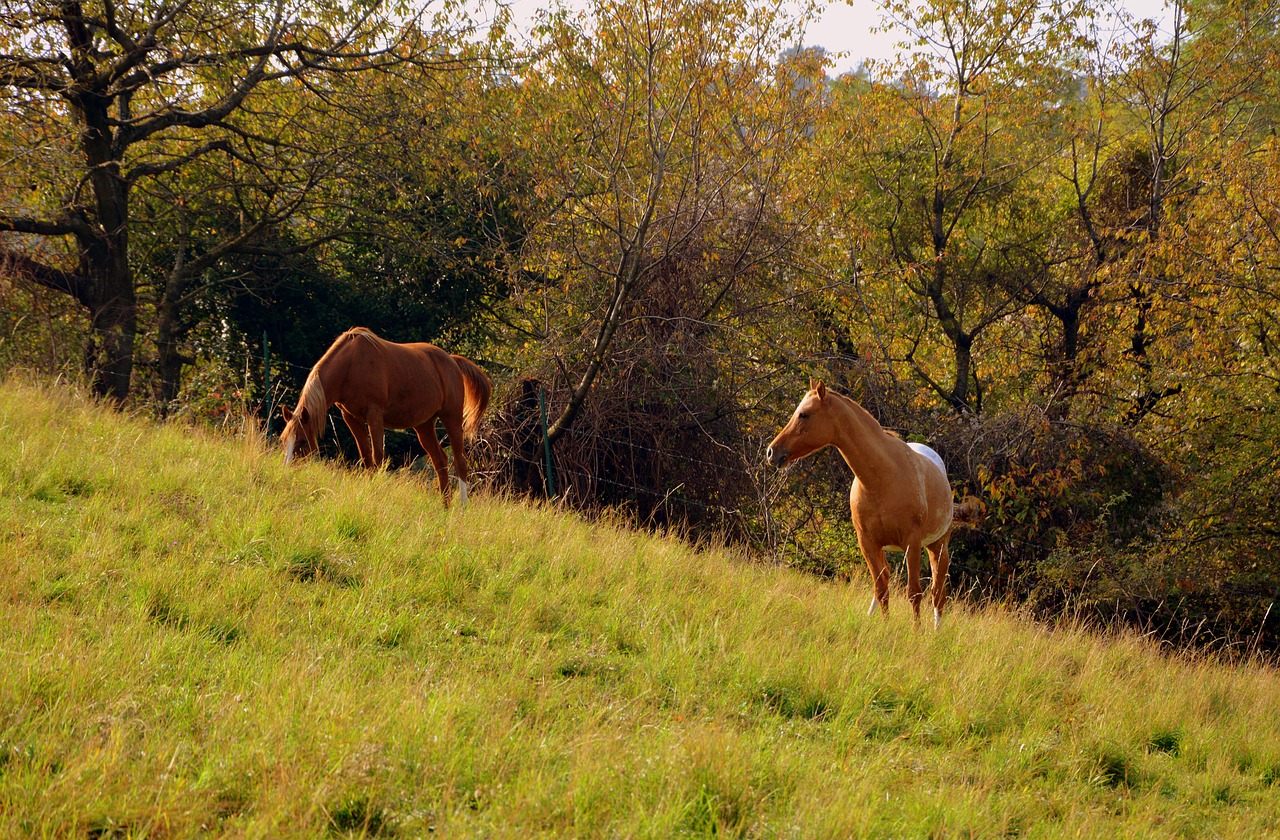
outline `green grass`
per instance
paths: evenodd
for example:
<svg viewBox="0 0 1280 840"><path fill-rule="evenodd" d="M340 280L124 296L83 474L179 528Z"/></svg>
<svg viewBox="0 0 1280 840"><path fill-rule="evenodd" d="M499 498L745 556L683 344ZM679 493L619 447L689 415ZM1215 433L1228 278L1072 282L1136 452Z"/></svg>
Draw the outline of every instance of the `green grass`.
<svg viewBox="0 0 1280 840"><path fill-rule="evenodd" d="M349 471L318 463L285 470L279 454L249 443L118 415L67 392L9 381L0 391L0 836L460 836L1043 837L1280 835L1280 680L1273 670L1167 657L1139 639L1043 629L1004 610L952 608L940 632L913 628L898 591L888 620L865 616L866 581L842 585L531 506L475 495L466 511L445 511L435 490L420 478Z"/></svg>

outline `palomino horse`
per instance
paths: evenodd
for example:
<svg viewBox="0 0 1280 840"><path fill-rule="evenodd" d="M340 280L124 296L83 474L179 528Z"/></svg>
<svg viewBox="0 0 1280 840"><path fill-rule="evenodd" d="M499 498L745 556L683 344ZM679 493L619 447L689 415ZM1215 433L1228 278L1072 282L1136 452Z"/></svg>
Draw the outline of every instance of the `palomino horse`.
<svg viewBox="0 0 1280 840"><path fill-rule="evenodd" d="M310 371L295 410L282 409L286 425L281 435L287 463L316 449L324 433L328 407L337 405L358 446L365 467L377 468L384 458L384 428L413 429L435 468L446 506L449 502L447 460L436 434L436 419L443 421L453 453L461 503L466 504L468 467L464 440L473 437L488 404L491 388L486 374L472 362L427 343L398 344L384 340L365 328L356 326L339 336Z"/></svg>
<svg viewBox="0 0 1280 840"><path fill-rule="evenodd" d="M813 382L788 423L767 449L766 460L777 468L831 445L836 447L855 475L850 492L851 517L875 587L870 612L879 604L887 613L889 570L885 549L904 550L908 574L908 596L918 621L922 590L920 580L920 557L922 547L928 551L932 573L931 588L935 627L939 624L945 602L949 560L948 541L956 522L968 522L977 510L970 504L955 506L944 462L934 450L919 443L908 443L882 428L875 418L853 400L829 390L821 381Z"/></svg>

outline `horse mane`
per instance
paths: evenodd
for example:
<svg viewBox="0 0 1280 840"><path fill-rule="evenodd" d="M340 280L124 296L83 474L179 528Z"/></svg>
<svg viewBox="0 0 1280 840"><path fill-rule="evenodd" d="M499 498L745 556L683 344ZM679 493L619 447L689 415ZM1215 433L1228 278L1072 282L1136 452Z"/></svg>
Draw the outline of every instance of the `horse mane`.
<svg viewBox="0 0 1280 840"><path fill-rule="evenodd" d="M334 340L321 357L312 367L313 375L317 369L323 367L341 346L345 344L347 339L361 337L375 345L386 341L378 336L371 330L365 327L352 327L341 334Z"/></svg>
<svg viewBox="0 0 1280 840"><path fill-rule="evenodd" d="M342 338L349 337L359 336L365 339L375 346L387 342L367 327L353 327L345 332L335 341L333 346L336 346Z"/></svg>
<svg viewBox="0 0 1280 840"><path fill-rule="evenodd" d="M829 395L834 395L840 398L847 406L871 419L887 436L901 440L902 438L901 434L893 430L885 428L881 425L878 419L863 406L853 398L828 388L826 392Z"/></svg>
<svg viewBox="0 0 1280 840"><path fill-rule="evenodd" d="M299 413L304 409L307 413L310 437L318 442L323 435L328 405L322 383L318 374L320 365L318 361L310 372L304 384L299 401Z"/></svg>

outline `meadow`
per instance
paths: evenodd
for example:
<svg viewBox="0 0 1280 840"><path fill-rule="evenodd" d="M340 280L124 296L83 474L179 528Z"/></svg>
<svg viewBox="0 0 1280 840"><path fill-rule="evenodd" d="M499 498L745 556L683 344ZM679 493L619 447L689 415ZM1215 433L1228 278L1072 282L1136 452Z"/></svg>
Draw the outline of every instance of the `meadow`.
<svg viewBox="0 0 1280 840"><path fill-rule="evenodd" d="M742 556L477 492L466 509L445 509L428 475L353 471L317 461L286 469L278 452L254 434L232 437L107 410L70 390L10 379L0 394L0 836L180 837L199 836L546 836L635 837L1280 836L1280 675L1270 667L1173 654L1135 636L1046 628L1009 609L952 602L940 631L914 626L898 589L888 619L867 616L868 582L831 583Z"/></svg>

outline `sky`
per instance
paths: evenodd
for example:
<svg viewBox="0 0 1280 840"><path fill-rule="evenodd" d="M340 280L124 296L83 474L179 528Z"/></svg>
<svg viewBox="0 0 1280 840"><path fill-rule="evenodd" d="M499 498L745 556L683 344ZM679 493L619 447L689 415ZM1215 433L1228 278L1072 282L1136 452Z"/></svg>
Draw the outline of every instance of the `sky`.
<svg viewBox="0 0 1280 840"><path fill-rule="evenodd" d="M835 75L855 69L865 59L887 59L895 53L895 46L902 37L886 33L873 34L871 30L882 23L882 14L875 0L835 0L827 5L825 11L818 21L810 27L805 44L821 46L832 52L846 52L846 56L836 59ZM1165 0L1116 0L1115 5L1140 19L1150 18L1160 23L1166 16Z"/></svg>
<svg viewBox="0 0 1280 840"><path fill-rule="evenodd" d="M809 26L804 46L820 46L834 53L846 53L835 59L833 76L856 69L866 59L886 59L894 54L896 44L901 38L890 33L872 33L873 29L881 24L881 13L875 0L831 0L820 18ZM1137 18L1150 18L1160 22L1167 16L1164 0L1111 0ZM537 10L546 5L545 0L498 0L512 9L517 29L525 33ZM561 0L570 7L585 5L581 0Z"/></svg>

